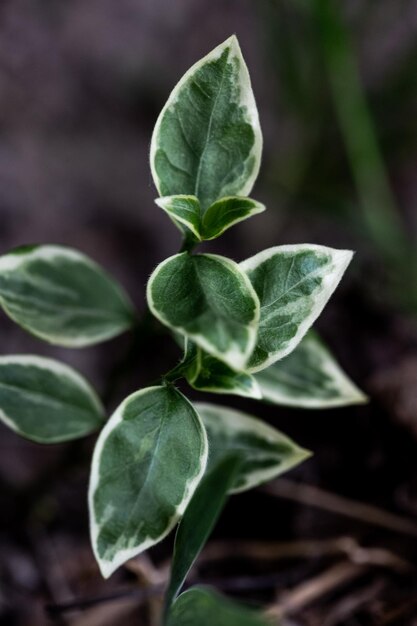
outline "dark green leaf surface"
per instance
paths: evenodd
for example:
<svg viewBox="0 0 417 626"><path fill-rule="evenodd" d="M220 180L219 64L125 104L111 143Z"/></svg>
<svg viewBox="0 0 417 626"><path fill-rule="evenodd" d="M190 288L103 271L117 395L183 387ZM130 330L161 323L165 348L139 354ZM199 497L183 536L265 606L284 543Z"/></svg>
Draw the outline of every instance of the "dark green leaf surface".
<svg viewBox="0 0 417 626"><path fill-rule="evenodd" d="M18 249L0 258L0 303L5 312L18 324L36 336L54 344L70 347L81 347L97 343L115 336L128 329L133 323L133 312L126 296L117 284L96 264L90 259L77 251L65 247L47 245Z"/></svg>
<svg viewBox="0 0 417 626"><path fill-rule="evenodd" d="M207 442L205 430L196 411L184 396L172 386L161 386L144 389L129 396L117 409L101 433L94 452L90 482L89 499L92 545L103 575L107 577L124 562L163 539L170 531L184 512L205 470L207 455Z"/></svg>
<svg viewBox="0 0 417 626"><path fill-rule="evenodd" d="M250 198L238 197L227 197L219 200L210 206L203 215L202 226L203 239L208 240L213 239L219 236L230 227L252 216L260 213L265 210L265 206L258 202Z"/></svg>
<svg viewBox="0 0 417 626"><path fill-rule="evenodd" d="M309 452L301 448L285 435L267 424L245 413L222 406L213 404L197 403L196 408L205 426L209 441L209 467L213 467L224 457L235 453L242 460L232 492L236 493L250 489L280 475L294 467L310 456Z"/></svg>
<svg viewBox="0 0 417 626"><path fill-rule="evenodd" d="M268 626L268 623L261 615L225 598L211 590L204 588L196 587L180 595L174 604L168 622L168 626Z"/></svg>
<svg viewBox="0 0 417 626"><path fill-rule="evenodd" d="M54 360L32 355L0 356L0 420L20 435L39 443L57 443L85 436L104 425L104 410L96 394L86 380L71 368Z"/></svg>
<svg viewBox="0 0 417 626"><path fill-rule="evenodd" d="M352 251L339 250L311 244L301 244L273 247L260 253L240 264L241 269L247 273L260 300L261 310L257 344L248 366L249 371L258 371L263 369L292 352L307 331L318 317L337 286L352 257Z"/></svg>
<svg viewBox="0 0 417 626"><path fill-rule="evenodd" d="M217 255L191 255L187 253L182 253L169 258L158 266L151 276L148 284L147 295L149 307L153 313L161 322L189 338L206 351L235 369L243 369L255 345L260 303L248 278L233 261Z"/></svg>
<svg viewBox="0 0 417 626"><path fill-rule="evenodd" d="M345 374L331 353L313 331L309 331L292 353L288 356L265 369L255 375L264 399L275 404L315 409L366 403L367 398Z"/></svg>
<svg viewBox="0 0 417 626"><path fill-rule="evenodd" d="M152 138L150 160L154 182L161 196L184 194L196 196L204 210L221 197L233 195L249 195L259 170L262 146L262 138L257 110L247 69L236 38L232 36L193 66L184 76L173 90L157 121Z"/></svg>
<svg viewBox="0 0 417 626"><path fill-rule="evenodd" d="M218 518L225 503L228 491L233 487L240 459L236 456L222 458L217 465L202 479L193 496L180 523L176 534L170 582L166 595L165 604L167 611L173 602L180 591L189 571L205 544Z"/></svg>

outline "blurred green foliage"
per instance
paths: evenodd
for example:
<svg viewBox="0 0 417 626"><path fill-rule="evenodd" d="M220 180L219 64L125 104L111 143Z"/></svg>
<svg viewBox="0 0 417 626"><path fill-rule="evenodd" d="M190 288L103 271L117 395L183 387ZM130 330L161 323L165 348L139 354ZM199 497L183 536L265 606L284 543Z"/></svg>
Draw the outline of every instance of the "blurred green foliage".
<svg viewBox="0 0 417 626"><path fill-rule="evenodd" d="M291 209L322 211L347 223L366 252L365 258L383 259L384 278L395 301L409 309L417 312L417 257L406 219L401 213L388 175L386 163L393 164L417 150L417 130L416 117L413 113L417 97L417 44L412 45L373 93L366 93L359 70L356 46L351 33L358 36L372 18L373 2L363 2L352 18L342 13L343 5L332 0L270 0L259 4L259 14L266 42L266 55L277 75L277 91L294 122L296 140L292 142L290 158L272 160L267 177L268 184L284 190L291 198Z"/></svg>

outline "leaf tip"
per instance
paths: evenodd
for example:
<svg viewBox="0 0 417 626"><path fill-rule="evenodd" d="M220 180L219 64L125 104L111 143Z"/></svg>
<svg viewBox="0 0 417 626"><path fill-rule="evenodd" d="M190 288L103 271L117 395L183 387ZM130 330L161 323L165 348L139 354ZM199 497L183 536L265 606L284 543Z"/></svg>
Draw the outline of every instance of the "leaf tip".
<svg viewBox="0 0 417 626"><path fill-rule="evenodd" d="M258 214L264 212L266 209L267 208L265 204L261 203L262 202L255 201L255 205L253 209L253 213L256 214Z"/></svg>
<svg viewBox="0 0 417 626"><path fill-rule="evenodd" d="M165 209L167 202L167 197L158 197L154 199L154 203L159 207L163 209Z"/></svg>
<svg viewBox="0 0 417 626"><path fill-rule="evenodd" d="M233 35L228 36L230 37L224 42L227 43L231 46L229 47L238 47L236 48L240 49L240 47L237 35L236 34L236 33L231 34Z"/></svg>
<svg viewBox="0 0 417 626"><path fill-rule="evenodd" d="M345 249L341 249L343 250L335 250L334 257L337 262L338 266L343 269L344 272L346 269L349 265L355 253L354 251Z"/></svg>
<svg viewBox="0 0 417 626"><path fill-rule="evenodd" d="M297 462L298 464L303 462L307 460L313 456L314 454L313 452L307 449L303 448L300 447L298 451L298 457Z"/></svg>
<svg viewBox="0 0 417 626"><path fill-rule="evenodd" d="M364 405L369 403L370 401L370 397L363 392L362 390L355 386L355 391L352 395L352 404L360 405Z"/></svg>
<svg viewBox="0 0 417 626"><path fill-rule="evenodd" d="M114 566L112 563L108 562L102 561L96 557L96 560L101 574L104 579L108 579L114 572L117 568L117 566Z"/></svg>

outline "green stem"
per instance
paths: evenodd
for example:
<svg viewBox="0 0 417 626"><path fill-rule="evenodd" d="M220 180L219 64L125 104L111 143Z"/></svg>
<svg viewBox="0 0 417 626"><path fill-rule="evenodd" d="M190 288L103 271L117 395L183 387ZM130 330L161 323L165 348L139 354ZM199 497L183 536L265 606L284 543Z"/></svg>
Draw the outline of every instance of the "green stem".
<svg viewBox="0 0 417 626"><path fill-rule="evenodd" d="M199 241L197 241L195 237L190 233L191 234L186 234L184 235L181 247L179 251L179 253L188 252L192 252L194 248L198 245Z"/></svg>
<svg viewBox="0 0 417 626"><path fill-rule="evenodd" d="M153 384L172 384L181 379L185 377L186 372L196 357L192 354L188 354L187 351L184 355L182 360L173 368L156 380Z"/></svg>

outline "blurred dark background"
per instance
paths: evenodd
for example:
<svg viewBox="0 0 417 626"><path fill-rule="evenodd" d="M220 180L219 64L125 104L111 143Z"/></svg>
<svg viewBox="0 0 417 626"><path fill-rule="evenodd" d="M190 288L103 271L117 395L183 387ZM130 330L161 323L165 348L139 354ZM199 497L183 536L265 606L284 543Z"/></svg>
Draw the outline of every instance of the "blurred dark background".
<svg viewBox="0 0 417 626"><path fill-rule="evenodd" d="M236 227L207 248L240 260L272 245L308 242L355 249L357 253L348 274L317 325L347 372L371 397L369 406L325 411L297 411L222 397L218 400L260 415L315 452L314 457L289 476L292 499L259 491L232 498L215 533L214 541L284 542L301 550L298 560L224 557L198 569L199 581L248 581L240 597L265 606L278 594L328 573L336 581L335 567L352 564L357 557L334 555L327 541L348 537L367 549L386 550L384 563L365 562L364 570L317 594L316 598L289 611L284 623L307 626L417 624L416 581L412 564L417 558L417 269L415 241L417 226L417 2L412 0L257 0L192 0L1 0L0 11L0 251L27 243L59 243L81 249L102 264L125 286L140 312L145 310L145 281L156 264L179 249L180 234L153 201L156 194L149 171L148 154L153 124L171 89L190 65L235 31L251 73L264 135L263 165L253 196L266 204L269 211ZM74 625L153 624L153 605L129 594L159 575L145 559L131 572L122 570L109 581L102 581L89 548L86 497L89 457L94 440L48 448L24 442L0 424L0 625L70 624ZM180 354L165 333L136 340L136 351L123 367L133 338L127 335L92 349L71 351L50 347L30 337L2 315L0 326L1 353L45 353L79 368L105 396L110 412L121 399L172 366ZM311 484L341 497L349 515L332 513L321 491L309 505L294 485ZM92 598L94 606L67 613L60 604ZM151 552L154 565L159 566L170 552L167 544ZM128 595L107 604L99 599L120 591ZM302 547L307 540L316 546L315 558ZM59 605L52 617L44 611L47 604ZM407 560L407 568L395 567L395 558ZM359 502L378 509L355 511ZM403 519L386 517L386 510Z"/></svg>

